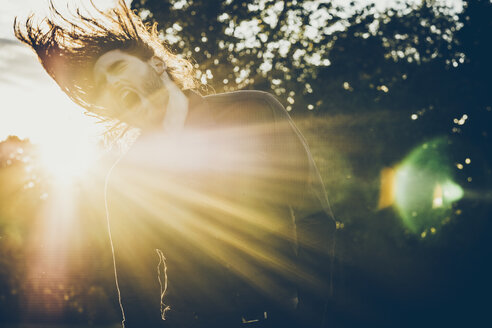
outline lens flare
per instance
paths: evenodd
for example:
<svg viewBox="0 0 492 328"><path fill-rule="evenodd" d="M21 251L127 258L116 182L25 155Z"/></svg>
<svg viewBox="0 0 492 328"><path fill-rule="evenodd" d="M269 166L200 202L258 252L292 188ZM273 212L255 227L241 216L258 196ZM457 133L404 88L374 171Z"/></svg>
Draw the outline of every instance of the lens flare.
<svg viewBox="0 0 492 328"><path fill-rule="evenodd" d="M414 233L420 233L425 230L439 226L451 215L453 204L464 196L464 189L454 181L456 166L451 159L452 150L446 138L436 138L417 147L396 167L383 170L382 175L381 190L379 204L379 209L393 205L400 215L406 227Z"/></svg>

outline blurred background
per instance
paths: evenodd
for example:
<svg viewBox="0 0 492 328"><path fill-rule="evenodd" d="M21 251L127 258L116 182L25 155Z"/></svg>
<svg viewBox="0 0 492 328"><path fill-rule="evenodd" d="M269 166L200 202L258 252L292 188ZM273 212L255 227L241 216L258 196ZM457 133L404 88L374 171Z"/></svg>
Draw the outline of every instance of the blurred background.
<svg viewBox="0 0 492 328"><path fill-rule="evenodd" d="M488 321L492 288L491 243L492 207L491 136L492 116L490 47L492 2L488 0L386 0L375 1L165 0L127 0L146 23L158 22L161 38L173 51L193 61L205 94L251 89L272 92L286 108L307 139L324 180L331 204L339 225L334 276L335 314L333 327L476 326ZM24 327L33 323L62 326L108 326L120 321L105 221L103 195L104 178L111 161L100 136L103 129L68 100L44 72L32 53L12 37L13 17L46 10L46 2L6 0L0 6L0 148L0 327ZM112 0L94 1L100 8L111 7ZM68 0L54 2L64 7Z"/></svg>

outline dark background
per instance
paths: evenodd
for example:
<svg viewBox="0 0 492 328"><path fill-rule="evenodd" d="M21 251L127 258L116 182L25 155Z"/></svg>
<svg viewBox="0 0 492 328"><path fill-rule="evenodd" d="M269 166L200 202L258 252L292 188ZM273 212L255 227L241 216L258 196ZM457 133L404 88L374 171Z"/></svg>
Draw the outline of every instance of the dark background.
<svg viewBox="0 0 492 328"><path fill-rule="evenodd" d="M193 60L204 83L203 93L217 93L243 89L258 89L273 93L282 102L307 138L323 177L336 219L344 224L338 230L334 287L334 316L331 320L334 327L384 326L401 327L483 326L490 322L492 282L491 258L491 129L492 117L490 56L492 3L484 0L464 1L463 11L458 13L436 1L423 1L420 6L397 0L398 8L377 12L373 6L334 6L329 3L294 1L228 1L188 1L134 0L132 5L148 23L156 21L170 49ZM77 217L77 230L70 233L69 242L59 247L69 254L63 283L56 277L57 256L36 259L36 227L43 218L39 213L51 184L36 168L28 173L25 168L34 162L36 150L27 141L11 137L0 144L0 323L41 322L64 324L110 324L119 320L102 203L102 179L94 178L96 189L74 191L82 205ZM436 138L444 139L449 146L444 149L447 164L454 168L451 178L465 190L463 198L453 203L446 213L438 213L417 229L408 229L395 207L378 208L383 169L397 166L413 149ZM237 27L252 20L257 27L248 43ZM472 159L472 163L459 170L455 163L463 163L465 157ZM51 295L56 301L46 304L42 295ZM273 10L274 21L266 19L269 9ZM319 13L325 13L327 18L316 23Z"/></svg>

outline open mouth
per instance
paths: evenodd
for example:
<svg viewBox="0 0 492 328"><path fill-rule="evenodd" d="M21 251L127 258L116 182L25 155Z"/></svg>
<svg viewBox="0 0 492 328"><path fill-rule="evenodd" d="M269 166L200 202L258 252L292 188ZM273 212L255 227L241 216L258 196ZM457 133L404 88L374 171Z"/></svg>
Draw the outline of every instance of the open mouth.
<svg viewBox="0 0 492 328"><path fill-rule="evenodd" d="M141 102L140 97L136 92L127 89L123 92L121 96L121 100L123 104L126 108L132 108L137 107Z"/></svg>

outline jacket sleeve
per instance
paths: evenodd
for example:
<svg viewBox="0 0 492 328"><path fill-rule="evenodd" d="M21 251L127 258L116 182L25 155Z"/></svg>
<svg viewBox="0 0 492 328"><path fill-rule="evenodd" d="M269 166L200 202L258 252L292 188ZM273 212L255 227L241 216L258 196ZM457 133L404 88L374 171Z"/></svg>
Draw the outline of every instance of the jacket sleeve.
<svg viewBox="0 0 492 328"><path fill-rule="evenodd" d="M279 150L280 164L289 164L292 172L297 172L296 176L299 176L298 187L296 198L305 204L299 204L297 210L300 214L307 215L317 212L325 212L326 216L335 224L335 219L330 207L324 184L318 169L315 163L306 140L295 124L282 104L272 95L268 93L264 93L264 99L271 111L275 125L275 145ZM289 159L283 158L283 154L288 154Z"/></svg>
<svg viewBox="0 0 492 328"><path fill-rule="evenodd" d="M299 301L304 308L310 308L314 304L306 304L312 302L321 304L331 298L333 294L332 287L336 237L336 222L330 207L323 182L306 141L303 136L290 117L285 109L272 95L266 94L264 98L274 117L276 138L275 144L279 151L275 165L279 168L290 167L289 172L290 177L295 180L291 182L293 200L289 204L292 218L295 224L297 247L297 258L300 275L298 281Z"/></svg>

